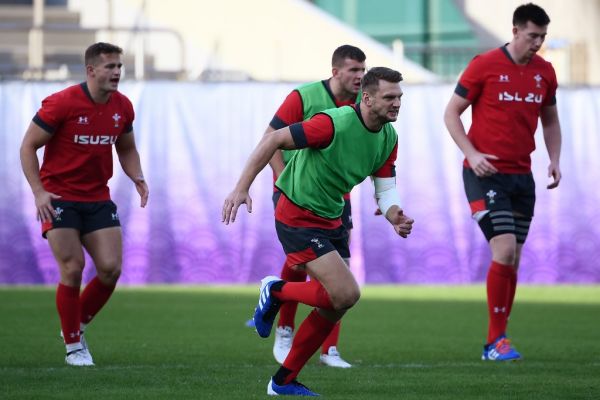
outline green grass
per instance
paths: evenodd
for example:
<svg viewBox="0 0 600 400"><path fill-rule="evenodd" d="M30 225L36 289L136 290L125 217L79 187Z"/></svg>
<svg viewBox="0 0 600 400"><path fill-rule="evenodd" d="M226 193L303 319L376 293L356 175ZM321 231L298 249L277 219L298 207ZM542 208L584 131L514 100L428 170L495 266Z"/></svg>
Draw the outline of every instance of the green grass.
<svg viewBox="0 0 600 400"><path fill-rule="evenodd" d="M510 326L510 334L525 360L514 363L487 363L479 360L487 322L483 286L444 287L373 286L364 288L360 303L344 318L340 343L344 358L354 364L354 369L340 370L319 366L315 356L300 374L300 381L329 399L599 399L600 392L600 286L520 287ZM165 287L119 288L107 306L88 329L86 336L97 367L75 368L64 366L64 348L59 338L59 324L54 302L54 288L16 288L0 287L0 399L265 399L268 379L277 369L271 353L272 339L262 339L244 325L255 304L258 287ZM302 307L298 315L305 316L308 309Z"/></svg>

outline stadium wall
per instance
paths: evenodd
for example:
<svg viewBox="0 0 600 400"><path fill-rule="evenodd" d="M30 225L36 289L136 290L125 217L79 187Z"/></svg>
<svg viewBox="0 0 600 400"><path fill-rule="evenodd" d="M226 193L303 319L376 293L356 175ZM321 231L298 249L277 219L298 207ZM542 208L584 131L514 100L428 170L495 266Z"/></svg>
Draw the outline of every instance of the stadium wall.
<svg viewBox="0 0 600 400"><path fill-rule="evenodd" d="M120 90L131 98L136 110L135 133L151 192L149 207L141 210L136 190L117 164L110 185L113 198L118 204L124 235L124 264L121 283L126 285L172 283L182 284L255 283L266 274L278 274L284 256L274 233L271 176L268 168L260 174L252 189L253 213L240 212L237 222L227 227L220 223L220 211L223 200L233 186L249 154L258 141L276 109L294 84L239 83L225 84L155 82L123 82ZM442 113L454 85L404 85L403 105L396 125L399 135L397 180L406 213L416 219L412 236L406 240L399 239L384 219L373 215L376 207L370 182L361 183L352 193L355 227L352 237L352 268L361 283L463 284L484 281L490 255L481 232L470 218L461 180L461 155L443 126ZM600 88L561 88L557 102L563 129L562 183L557 190L546 191L547 156L541 132L537 134L538 149L533 158L538 200L532 229L522 257L520 276L521 283L600 283L600 190L596 189L600 176ZM53 284L59 279L55 262L35 217L33 197L19 166L19 148L24 132L44 97L65 87L64 83L0 82L0 86L0 212L0 284ZM90 280L94 271L88 258L84 280Z"/></svg>

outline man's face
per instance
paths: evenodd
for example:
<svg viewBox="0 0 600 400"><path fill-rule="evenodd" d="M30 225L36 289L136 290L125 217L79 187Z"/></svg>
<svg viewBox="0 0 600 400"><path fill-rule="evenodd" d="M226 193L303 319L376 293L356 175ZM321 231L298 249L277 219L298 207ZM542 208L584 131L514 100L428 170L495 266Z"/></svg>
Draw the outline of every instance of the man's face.
<svg viewBox="0 0 600 400"><path fill-rule="evenodd" d="M403 93L400 87L399 83L394 83L383 80L380 80L378 90L373 93L367 94L368 100L368 104L370 104L370 110L382 123L393 122L397 120L398 115L401 104L401 98Z"/></svg>
<svg viewBox="0 0 600 400"><path fill-rule="evenodd" d="M100 54L95 63L87 66L88 77L91 77L95 82L98 88L99 89L106 92L113 92L117 90L121 74L122 65L119 53L111 53L109 54Z"/></svg>
<svg viewBox="0 0 600 400"><path fill-rule="evenodd" d="M365 62L360 62L349 58L345 58L341 66L332 68L333 78L338 80L344 91L356 95L360 90L361 80L365 73Z"/></svg>
<svg viewBox="0 0 600 400"><path fill-rule="evenodd" d="M525 57L529 59L540 49L546 37L547 31L547 26L539 26L528 20L525 25L513 27L514 42L517 48L522 51Z"/></svg>

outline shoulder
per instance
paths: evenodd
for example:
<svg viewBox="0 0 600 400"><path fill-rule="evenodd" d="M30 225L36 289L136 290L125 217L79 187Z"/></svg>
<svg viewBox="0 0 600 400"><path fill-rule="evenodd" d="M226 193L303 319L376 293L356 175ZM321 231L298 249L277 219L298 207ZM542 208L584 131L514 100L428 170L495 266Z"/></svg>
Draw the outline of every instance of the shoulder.
<svg viewBox="0 0 600 400"><path fill-rule="evenodd" d="M534 67L549 71L554 71L554 67L553 67L552 63L546 60L542 57L536 54L531 61L532 65Z"/></svg>
<svg viewBox="0 0 600 400"><path fill-rule="evenodd" d="M501 60L502 60L506 57L503 53L502 48L496 48L480 54L474 56L469 65L481 66L490 64L494 64Z"/></svg>
<svg viewBox="0 0 600 400"><path fill-rule="evenodd" d="M301 95L304 93L323 91L325 91L324 81L315 81L298 86L295 90L297 92Z"/></svg>
<svg viewBox="0 0 600 400"><path fill-rule="evenodd" d="M81 96L85 94L78 83L77 85L73 85L47 96L45 100L57 101L64 100L74 99Z"/></svg>
<svg viewBox="0 0 600 400"><path fill-rule="evenodd" d="M133 106L129 98L125 95L118 91L112 94L114 100L118 107L125 109L129 111L129 110L133 111Z"/></svg>
<svg viewBox="0 0 600 400"><path fill-rule="evenodd" d="M326 109L318 114L324 114L328 115L333 118L347 118L358 117L356 110L352 105L347 105L336 108Z"/></svg>

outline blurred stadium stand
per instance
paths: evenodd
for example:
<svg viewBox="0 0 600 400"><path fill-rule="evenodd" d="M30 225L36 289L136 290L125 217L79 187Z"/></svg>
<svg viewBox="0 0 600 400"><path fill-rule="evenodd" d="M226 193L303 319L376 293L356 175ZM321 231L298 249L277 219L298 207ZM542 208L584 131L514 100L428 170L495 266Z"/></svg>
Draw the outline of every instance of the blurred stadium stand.
<svg viewBox="0 0 600 400"><path fill-rule="evenodd" d="M80 13L67 9L67 0L44 0L43 21L40 25L35 23L33 0L0 0L0 80L24 79L29 80L82 80L85 76L83 65L83 50L96 41L99 33L103 31L116 32L127 32L131 34L161 33L175 36L181 44L181 39L176 32L169 29L130 27L106 27L90 28L82 27ZM181 71L163 71L153 68L154 57L146 53L142 54L143 62L136 60L137 55L133 53L124 53L124 64L143 68L142 77L149 79L174 79L180 75ZM31 52L32 34L37 30L43 33L43 41L40 66L33 65ZM139 77L139 71L135 71L135 76Z"/></svg>
<svg viewBox="0 0 600 400"><path fill-rule="evenodd" d="M215 81L308 81L318 79L329 73L328 59L333 49L343 43L358 45L368 54L368 66L385 65L402 70L407 83L454 82L464 67L473 56L510 40L510 17L515 6L524 1L485 2L473 0L265 0L248 2L239 0L171 0L167 2L159 0L0 0L0 80L30 79L43 80L83 79L82 52L89 44L99 40L114 42L124 48L125 78ZM600 60L600 47L594 39L600 35L600 1L592 0L537 0L551 15L552 21L547 42L540 53L554 64L560 84L600 84L600 70L594 67ZM34 12L35 4L44 4L42 17Z"/></svg>

